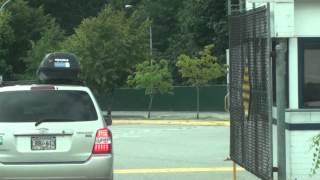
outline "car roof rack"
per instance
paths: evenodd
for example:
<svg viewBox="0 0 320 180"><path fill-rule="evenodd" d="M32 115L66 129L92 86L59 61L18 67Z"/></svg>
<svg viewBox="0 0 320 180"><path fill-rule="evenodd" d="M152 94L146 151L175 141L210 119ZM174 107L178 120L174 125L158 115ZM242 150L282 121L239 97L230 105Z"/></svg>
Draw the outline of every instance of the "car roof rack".
<svg viewBox="0 0 320 180"><path fill-rule="evenodd" d="M0 75L0 87L6 86L25 85L39 84L62 85L70 85L85 86L85 82L81 81L79 77L80 77L80 63L78 59L75 55L71 53L59 52L53 52L55 53L50 53L45 56L41 62L37 71L37 80L10 81L4 81L2 75Z"/></svg>

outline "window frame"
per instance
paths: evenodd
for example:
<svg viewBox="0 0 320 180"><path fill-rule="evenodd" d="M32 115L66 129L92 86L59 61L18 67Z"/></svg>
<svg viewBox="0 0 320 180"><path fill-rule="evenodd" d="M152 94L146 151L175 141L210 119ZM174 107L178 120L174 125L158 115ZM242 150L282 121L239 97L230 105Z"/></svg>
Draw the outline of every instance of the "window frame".
<svg viewBox="0 0 320 180"><path fill-rule="evenodd" d="M305 49L304 47L309 43L319 43L320 46L320 37L304 37L302 38L298 38L298 96L299 94L298 100L299 108L302 109L320 109L320 106L305 106L304 100L305 84L305 69L304 71L305 65Z"/></svg>

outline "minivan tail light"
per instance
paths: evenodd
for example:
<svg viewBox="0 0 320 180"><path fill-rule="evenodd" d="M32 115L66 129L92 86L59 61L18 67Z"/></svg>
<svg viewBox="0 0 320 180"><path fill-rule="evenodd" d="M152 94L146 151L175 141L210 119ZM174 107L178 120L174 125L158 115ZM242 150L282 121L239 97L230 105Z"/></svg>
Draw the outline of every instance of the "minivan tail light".
<svg viewBox="0 0 320 180"><path fill-rule="evenodd" d="M102 128L104 129L99 129L96 134L95 142L92 153L95 154L103 154L112 153L112 134L110 130L106 128Z"/></svg>

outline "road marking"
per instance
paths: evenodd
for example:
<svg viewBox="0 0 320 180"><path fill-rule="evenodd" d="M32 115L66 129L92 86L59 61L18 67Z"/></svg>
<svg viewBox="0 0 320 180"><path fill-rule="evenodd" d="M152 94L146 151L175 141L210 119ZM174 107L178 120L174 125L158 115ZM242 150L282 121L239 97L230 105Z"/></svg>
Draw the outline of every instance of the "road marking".
<svg viewBox="0 0 320 180"><path fill-rule="evenodd" d="M233 172L233 168L231 167L214 167L210 168L169 168L151 169L122 169L114 170L114 173L117 174L149 174L168 173L192 173L211 172ZM237 168L237 171L244 171L244 169L242 168Z"/></svg>
<svg viewBox="0 0 320 180"><path fill-rule="evenodd" d="M155 125L177 125L194 126L230 126L230 122L228 121L195 121L177 120L113 120L113 124L118 125L125 125L136 124Z"/></svg>

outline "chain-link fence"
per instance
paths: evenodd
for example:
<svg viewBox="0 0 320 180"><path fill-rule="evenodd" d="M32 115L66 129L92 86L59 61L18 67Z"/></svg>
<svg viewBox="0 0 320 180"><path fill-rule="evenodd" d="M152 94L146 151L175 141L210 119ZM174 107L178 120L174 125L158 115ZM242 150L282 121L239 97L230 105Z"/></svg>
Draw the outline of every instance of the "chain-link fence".
<svg viewBox="0 0 320 180"><path fill-rule="evenodd" d="M272 154L272 145L271 102L271 81L270 44L268 14L267 7L253 9L249 11L229 16L230 60L230 106L231 128L231 158L238 164L254 174L258 177L267 180L272 179L272 169L273 165Z"/></svg>

